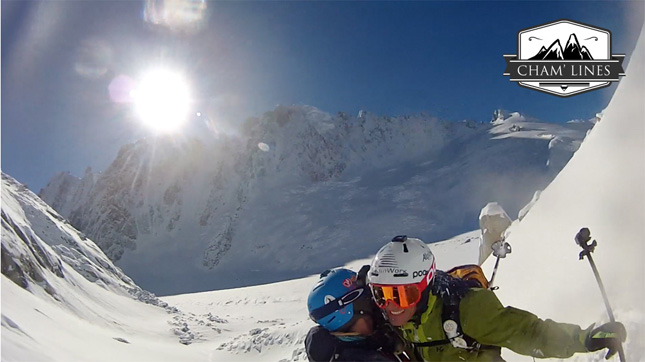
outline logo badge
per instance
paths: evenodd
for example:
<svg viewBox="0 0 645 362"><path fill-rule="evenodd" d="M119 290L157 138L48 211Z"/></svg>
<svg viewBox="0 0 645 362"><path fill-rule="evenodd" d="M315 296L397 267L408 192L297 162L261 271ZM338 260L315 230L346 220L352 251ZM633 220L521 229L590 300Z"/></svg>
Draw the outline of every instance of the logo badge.
<svg viewBox="0 0 645 362"><path fill-rule="evenodd" d="M420 276L425 276L429 273L428 272L427 270L424 270L420 271L414 271L413 274L413 278L416 278Z"/></svg>
<svg viewBox="0 0 645 362"><path fill-rule="evenodd" d="M509 76L511 82L517 82L520 86L563 97L567 97L609 86L611 82L619 82L619 77L625 75L622 65L625 54L611 54L611 34L608 30L569 20L563 19L518 31L518 53L513 55L504 55L506 63L505 76Z"/></svg>
<svg viewBox="0 0 645 362"><path fill-rule="evenodd" d="M330 295L326 295L324 298L324 304L328 304L332 302L337 299L334 296Z"/></svg>

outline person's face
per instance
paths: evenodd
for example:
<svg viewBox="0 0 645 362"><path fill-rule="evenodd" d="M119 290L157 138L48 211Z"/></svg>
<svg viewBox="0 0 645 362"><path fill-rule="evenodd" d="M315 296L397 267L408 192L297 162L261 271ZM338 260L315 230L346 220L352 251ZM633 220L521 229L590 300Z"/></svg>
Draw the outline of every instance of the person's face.
<svg viewBox="0 0 645 362"><path fill-rule="evenodd" d="M372 317L366 315L356 320L356 322L349 328L348 332L358 333L360 335L366 336L370 335L374 332L374 328L373 321Z"/></svg>
<svg viewBox="0 0 645 362"><path fill-rule="evenodd" d="M386 317L390 324L396 327L400 327L404 325L408 321L412 318L416 310L416 305L406 308L402 308L397 304L392 302L388 302L386 306L383 310Z"/></svg>

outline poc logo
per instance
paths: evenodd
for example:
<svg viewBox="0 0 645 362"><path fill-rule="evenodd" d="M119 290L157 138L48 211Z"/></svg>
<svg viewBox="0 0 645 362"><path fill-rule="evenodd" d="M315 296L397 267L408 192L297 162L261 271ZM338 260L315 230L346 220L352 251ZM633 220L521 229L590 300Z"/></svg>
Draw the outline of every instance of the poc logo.
<svg viewBox="0 0 645 362"><path fill-rule="evenodd" d="M413 278L420 277L418 276L423 276L427 275L428 271L426 270L422 271L414 271L413 274Z"/></svg>

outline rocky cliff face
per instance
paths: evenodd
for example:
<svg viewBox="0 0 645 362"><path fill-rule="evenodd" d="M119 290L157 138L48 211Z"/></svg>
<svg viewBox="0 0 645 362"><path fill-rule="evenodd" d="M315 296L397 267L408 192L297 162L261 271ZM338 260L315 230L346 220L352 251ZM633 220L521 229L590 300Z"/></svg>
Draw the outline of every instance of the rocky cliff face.
<svg viewBox="0 0 645 362"><path fill-rule="evenodd" d="M143 287L161 293L175 293L238 286L310 274L370 254L395 232L420 236L430 242L476 227L478 210L489 201L498 201L510 212L518 212L537 190L546 186L573 153L592 124L550 125L528 120L518 114L496 113L495 123L443 122L424 115L385 117L362 112L356 117L341 113L333 116L310 106L280 107L259 118L246 121L241 136L185 139L167 138L146 139L123 147L109 168L97 176L88 171L82 180L74 180L67 174L57 175L39 195L100 245L101 249Z"/></svg>
<svg viewBox="0 0 645 362"><path fill-rule="evenodd" d="M45 291L49 296L66 306L65 299L70 297L68 288L75 287L77 275L107 290L162 307L169 307L152 294L142 289L109 260L105 254L89 239L82 233L73 228L65 219L25 187L9 176L2 172L2 274L22 288L36 294L41 290Z"/></svg>

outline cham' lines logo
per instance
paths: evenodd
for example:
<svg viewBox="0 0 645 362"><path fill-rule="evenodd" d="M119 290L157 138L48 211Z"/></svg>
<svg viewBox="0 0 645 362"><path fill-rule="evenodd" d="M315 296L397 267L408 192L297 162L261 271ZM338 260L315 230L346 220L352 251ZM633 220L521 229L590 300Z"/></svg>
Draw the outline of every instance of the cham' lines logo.
<svg viewBox="0 0 645 362"><path fill-rule="evenodd" d="M507 64L504 75L510 77L510 81L517 82L520 86L563 97L568 97L608 86L612 82L619 82L619 77L625 75L622 66L625 54L611 54L611 34L608 30L569 20L560 20L518 31L518 55L504 55Z"/></svg>

